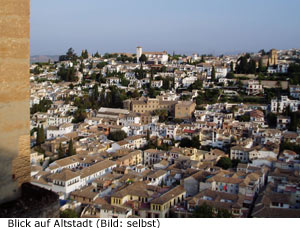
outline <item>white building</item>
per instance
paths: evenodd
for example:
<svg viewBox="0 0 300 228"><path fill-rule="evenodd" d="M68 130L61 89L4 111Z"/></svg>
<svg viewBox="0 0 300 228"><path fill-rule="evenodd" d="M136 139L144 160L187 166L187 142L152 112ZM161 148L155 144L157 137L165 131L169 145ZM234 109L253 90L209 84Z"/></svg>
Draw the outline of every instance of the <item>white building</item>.
<svg viewBox="0 0 300 228"><path fill-rule="evenodd" d="M163 80L154 80L151 82L151 86L155 88L161 88L163 85Z"/></svg>
<svg viewBox="0 0 300 228"><path fill-rule="evenodd" d="M277 113L281 113L289 106L291 111L293 112L297 112L298 110L298 106L300 105L300 101L298 100L291 100L287 97L289 96L281 96L281 98L280 100L276 99L272 99L271 102L271 112Z"/></svg>
<svg viewBox="0 0 300 228"><path fill-rule="evenodd" d="M257 95L261 93L263 93L264 89L263 91L263 86L261 85L259 81L251 80L249 80L247 86L247 94L250 95Z"/></svg>
<svg viewBox="0 0 300 228"><path fill-rule="evenodd" d="M143 52L142 47L138 46L136 50L137 61L139 64L139 59L142 55L143 53L147 58L147 60L153 62L157 64L164 64L168 62L168 55L166 51L160 52Z"/></svg>
<svg viewBox="0 0 300 228"><path fill-rule="evenodd" d="M290 85L289 88L290 96L292 96L294 98L299 99L300 97L300 86L298 85Z"/></svg>
<svg viewBox="0 0 300 228"><path fill-rule="evenodd" d="M73 124L69 123L65 123L67 124L63 124L58 127L52 126L48 127L46 135L48 141L49 140L54 139L58 137L60 137L66 134L73 132Z"/></svg>
<svg viewBox="0 0 300 228"><path fill-rule="evenodd" d="M182 80L182 83L183 87L188 87L194 83L197 79L198 78L194 76L191 76L187 77Z"/></svg>

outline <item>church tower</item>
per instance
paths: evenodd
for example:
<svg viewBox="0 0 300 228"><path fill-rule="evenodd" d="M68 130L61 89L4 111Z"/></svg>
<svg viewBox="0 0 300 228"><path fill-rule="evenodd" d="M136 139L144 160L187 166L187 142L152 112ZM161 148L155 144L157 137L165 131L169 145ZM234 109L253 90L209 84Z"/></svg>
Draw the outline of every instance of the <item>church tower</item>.
<svg viewBox="0 0 300 228"><path fill-rule="evenodd" d="M139 60L142 54L142 47L138 46L136 49L136 51L137 63L139 63Z"/></svg>

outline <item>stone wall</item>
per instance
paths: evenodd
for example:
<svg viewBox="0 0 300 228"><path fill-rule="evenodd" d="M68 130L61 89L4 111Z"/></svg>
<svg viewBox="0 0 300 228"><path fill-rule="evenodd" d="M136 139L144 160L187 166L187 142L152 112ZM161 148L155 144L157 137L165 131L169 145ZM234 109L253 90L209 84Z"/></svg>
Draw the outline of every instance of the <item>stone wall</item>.
<svg viewBox="0 0 300 228"><path fill-rule="evenodd" d="M33 185L28 183L26 183L21 186L21 193L22 191L21 197L16 200L0 205L0 218L59 218L60 206L59 199L57 194L53 192Z"/></svg>
<svg viewBox="0 0 300 228"><path fill-rule="evenodd" d="M29 108L29 98L30 94L29 77L30 49L29 51L30 21L30 0L0 0L0 94L0 204L17 198L21 192L20 188L21 184L30 180L30 156L29 121L30 117Z"/></svg>

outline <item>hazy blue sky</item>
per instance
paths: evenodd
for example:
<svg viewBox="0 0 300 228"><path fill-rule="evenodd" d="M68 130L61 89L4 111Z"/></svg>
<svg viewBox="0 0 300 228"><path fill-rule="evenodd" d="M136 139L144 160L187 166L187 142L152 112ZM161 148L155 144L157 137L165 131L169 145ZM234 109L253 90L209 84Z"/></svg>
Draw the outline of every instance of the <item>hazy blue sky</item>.
<svg viewBox="0 0 300 228"><path fill-rule="evenodd" d="M64 54L69 47L73 47L77 53L86 48L91 52L135 52L136 46L141 45L145 50L154 51L166 50L170 53L174 52L191 54L192 52L217 54L240 51L258 51L263 48L268 49L275 48L280 49L299 48L300 34L300 0L294 0L105 0L31 0L31 54Z"/></svg>

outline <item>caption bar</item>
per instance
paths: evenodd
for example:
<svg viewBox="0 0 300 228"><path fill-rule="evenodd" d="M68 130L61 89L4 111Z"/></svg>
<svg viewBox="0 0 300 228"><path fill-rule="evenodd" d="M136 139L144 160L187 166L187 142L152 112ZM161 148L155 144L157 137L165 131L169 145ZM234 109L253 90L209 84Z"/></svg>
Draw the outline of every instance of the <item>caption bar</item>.
<svg viewBox="0 0 300 228"><path fill-rule="evenodd" d="M54 227L58 228L73 227L84 228L88 227L103 228L136 228L140 227L145 228L160 228L160 223L159 219L102 219L8 219L7 227L14 228L35 228Z"/></svg>

